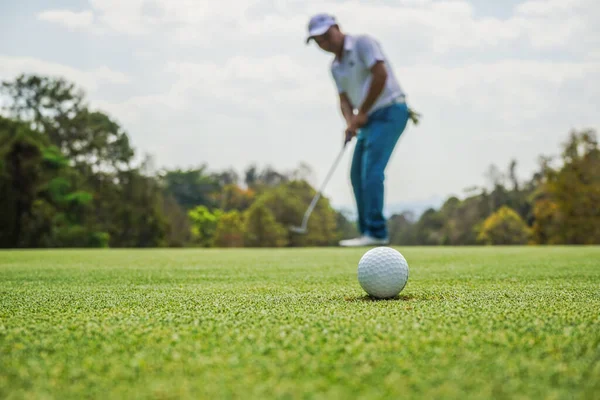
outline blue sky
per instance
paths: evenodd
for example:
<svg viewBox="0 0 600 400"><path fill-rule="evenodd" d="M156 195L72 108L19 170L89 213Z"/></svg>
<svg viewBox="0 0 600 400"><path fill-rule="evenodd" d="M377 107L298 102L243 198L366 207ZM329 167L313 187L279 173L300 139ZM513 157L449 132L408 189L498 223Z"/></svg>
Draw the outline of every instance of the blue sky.
<svg viewBox="0 0 600 400"><path fill-rule="evenodd" d="M251 163L289 171L305 161L313 169L312 184L319 185L337 154L343 129L334 88L328 69L331 56L304 44L306 23L313 12L334 12L346 33L369 33L381 42L413 107L425 115L421 125L408 127L387 170L386 197L387 204L423 204L453 195L462 196L464 187L485 184L484 172L492 162L504 169L512 158L517 158L519 176L528 178L540 154L557 154L570 129L597 128L600 98L600 3L592 0L465 1L404 0L394 1L291 1L93 0L89 1L61 0L49 2L30 0L26 2L2 2L0 12L0 79L10 79L23 71L66 76L86 90L91 105L107 112L126 128L138 152L152 154L158 167L188 167L207 162L212 169L234 168L240 172ZM349 150L325 193L338 206L353 207L348 171L351 156Z"/></svg>

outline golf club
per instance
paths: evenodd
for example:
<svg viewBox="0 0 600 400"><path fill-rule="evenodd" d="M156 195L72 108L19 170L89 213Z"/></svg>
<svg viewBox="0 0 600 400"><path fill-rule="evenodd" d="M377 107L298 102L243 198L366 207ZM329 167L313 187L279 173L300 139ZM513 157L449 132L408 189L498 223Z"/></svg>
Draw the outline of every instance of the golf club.
<svg viewBox="0 0 600 400"><path fill-rule="evenodd" d="M301 226L291 226L289 229L295 233L304 234L307 232L307 226L308 220L321 195L322 192L340 160L343 153L349 140L346 140L344 143L342 148L330 170L324 181L321 186L321 187L313 198L309 206L304 215L303 220Z"/></svg>

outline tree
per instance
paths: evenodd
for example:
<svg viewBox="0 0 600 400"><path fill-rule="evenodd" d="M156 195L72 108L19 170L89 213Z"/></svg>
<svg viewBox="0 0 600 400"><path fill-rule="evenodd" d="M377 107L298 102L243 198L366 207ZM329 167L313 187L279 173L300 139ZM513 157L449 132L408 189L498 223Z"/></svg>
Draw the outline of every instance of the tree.
<svg viewBox="0 0 600 400"><path fill-rule="evenodd" d="M43 178L43 139L30 130L24 125L0 117L0 148L1 170L0 188L2 195L0 201L0 206L2 210L2 219L0 239L4 247L29 247L30 244L23 240L25 220L31 213L33 205L38 196L40 182Z"/></svg>
<svg viewBox="0 0 600 400"><path fill-rule="evenodd" d="M533 211L535 219L532 229L532 233L535 243L552 245L561 244L564 240L562 232L562 225L560 219L559 205L548 198L539 198L534 205Z"/></svg>
<svg viewBox="0 0 600 400"><path fill-rule="evenodd" d="M130 145L128 136L117 123L101 112L90 110L84 100L85 93L74 85L61 78L45 77L21 74L13 82L5 81L0 88L0 94L4 94L8 100L8 106L4 108L14 118L29 123L31 128L46 135L52 144L58 147L72 163L97 170L116 170L127 168L135 153Z"/></svg>
<svg viewBox="0 0 600 400"><path fill-rule="evenodd" d="M204 247L210 247L212 244L218 222L223 213L221 210L217 209L211 212L206 206L198 206L188 212L189 217L192 225L192 236L195 242Z"/></svg>
<svg viewBox="0 0 600 400"><path fill-rule="evenodd" d="M286 229L282 224L278 223L274 215L263 200L257 200L252 205L245 213L244 224L244 242L247 247L281 247L286 246L288 241Z"/></svg>
<svg viewBox="0 0 600 400"><path fill-rule="evenodd" d="M163 197L162 211L168 222L168 226L166 234L166 245L169 247L185 247L192 239L190 219L185 211L170 194L165 194Z"/></svg>
<svg viewBox="0 0 600 400"><path fill-rule="evenodd" d="M516 175L516 171L517 161L513 159L510 163L509 166L508 170L508 175L509 179L512 184L512 190L515 191L519 191L519 187L520 187L517 176Z"/></svg>
<svg viewBox="0 0 600 400"><path fill-rule="evenodd" d="M300 166L300 169L289 174L279 172L269 165L265 167L260 172L256 164L251 164L244 172L244 181L246 186L257 193L261 193L270 188L276 187L292 180L291 176L297 175L305 169Z"/></svg>
<svg viewBox="0 0 600 400"><path fill-rule="evenodd" d="M313 176L314 172L311 167L307 164L303 162L301 162L296 169L293 170L288 176L290 180L297 181L304 181L309 182Z"/></svg>
<svg viewBox="0 0 600 400"><path fill-rule="evenodd" d="M162 175L161 179L165 192L173 196L181 207L188 211L197 206L205 206L209 208L215 207L215 202L214 197L218 190L219 186L213 175L209 173L207 165L203 164L201 167L185 170L178 169L165 171Z"/></svg>
<svg viewBox="0 0 600 400"><path fill-rule="evenodd" d="M96 230L90 222L92 195L83 186L80 174L70 166L68 160L57 147L50 144L46 136L29 128L26 124L0 117L0 205L0 246L13 248L20 247L81 247L86 246L103 247L107 245L108 236L106 232Z"/></svg>
<svg viewBox="0 0 600 400"><path fill-rule="evenodd" d="M447 199L440 209L440 213L444 221L444 225L442 229L443 235L442 244L447 245L451 245L458 244L458 239L461 233L460 229L457 225L459 221L456 219L456 215L461 207L462 203L456 196L452 196Z"/></svg>
<svg viewBox="0 0 600 400"><path fill-rule="evenodd" d="M443 215L438 211L433 208L428 208L421 216L419 220L415 225L415 230L414 234L417 244L424 245L439 245L443 243L443 232L444 222Z"/></svg>
<svg viewBox="0 0 600 400"><path fill-rule="evenodd" d="M568 141L563 145L562 164L561 168L552 168L546 163L544 170L544 178L537 196L537 200L534 213L535 217L535 230L537 239L544 243L593 244L600 244L600 176L600 151L594 130L585 130L580 132L574 131L570 133Z"/></svg>
<svg viewBox="0 0 600 400"><path fill-rule="evenodd" d="M258 179L258 173L256 164L251 164L253 165L248 166L244 172L244 182L246 186L246 187L250 188L254 187L255 184Z"/></svg>
<svg viewBox="0 0 600 400"><path fill-rule="evenodd" d="M213 242L213 245L219 247L242 247L244 244L244 229L242 216L236 209L223 214L219 219L216 226Z"/></svg>
<svg viewBox="0 0 600 400"><path fill-rule="evenodd" d="M400 214L395 214L391 216L388 222L389 228L390 243L394 245L411 245L415 244L416 240L414 236L414 220L413 222L414 215L410 212L404 212Z"/></svg>
<svg viewBox="0 0 600 400"><path fill-rule="evenodd" d="M350 219L348 210L335 211L336 215L336 231L338 234L337 241L351 238L358 236L359 233L357 227L356 221Z"/></svg>
<svg viewBox="0 0 600 400"><path fill-rule="evenodd" d="M64 195L60 190L56 191L51 204L70 207L68 212L54 215L51 206L38 200L31 204L31 213L28 225L39 246L49 246L53 243L62 242L57 237L68 238L72 245L85 243L83 231L95 232L96 241L108 238L111 246L143 247L164 245L168 223L162 212L162 197L155 177L144 174L143 166L133 166L134 153L126 132L113 120L102 112L90 110L84 100L84 92L63 79L30 75L22 75L12 82L3 82L1 92L7 100L5 109L13 119L21 121L31 129L26 135L29 142L43 138L47 143L42 146L55 146L56 159L62 157L71 168L61 170L71 176L59 185L55 182L50 188L57 188L74 187L84 187L87 195L81 192L76 196L63 197L69 201L58 201L57 194ZM20 158L27 154L19 149ZM49 230L56 232L49 236L45 232ZM77 215L77 222L73 219Z"/></svg>
<svg viewBox="0 0 600 400"><path fill-rule="evenodd" d="M236 171L232 169L228 169L221 172L211 174L212 179L221 187L229 185L237 185L239 181L239 177Z"/></svg>
<svg viewBox="0 0 600 400"><path fill-rule="evenodd" d="M232 211L230 210L244 211L249 207L254 199L255 194L252 189L243 189L235 184L227 184L220 189L214 196L214 202L218 208L224 211Z"/></svg>
<svg viewBox="0 0 600 400"><path fill-rule="evenodd" d="M528 227L519 215L512 209L506 206L502 206L485 220L482 225L477 239L482 243L489 245L511 245L526 244L530 236L530 232Z"/></svg>
<svg viewBox="0 0 600 400"><path fill-rule="evenodd" d="M299 225L308 206L317 192L305 181L290 181L267 190L256 200L264 202L275 218L276 222L285 227ZM308 232L302 236L285 229L288 246L322 246L334 244L339 238L338 230L336 232L337 222L336 213L325 196L321 196L314 208L308 222Z"/></svg>
<svg viewBox="0 0 600 400"><path fill-rule="evenodd" d="M107 220L107 230L111 235L111 247L161 247L166 245L168 223L162 209L163 201L162 191L157 181L150 177L144 176L137 168L126 171L121 171L115 176L118 185L106 187L106 193L112 188L114 199L104 205L112 208L103 210L105 215L111 215Z"/></svg>

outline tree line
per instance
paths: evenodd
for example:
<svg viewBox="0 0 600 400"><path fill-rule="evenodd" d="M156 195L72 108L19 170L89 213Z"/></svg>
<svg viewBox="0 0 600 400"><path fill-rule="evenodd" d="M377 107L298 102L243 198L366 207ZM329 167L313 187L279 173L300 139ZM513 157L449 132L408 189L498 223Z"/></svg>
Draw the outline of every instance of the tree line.
<svg viewBox="0 0 600 400"><path fill-rule="evenodd" d="M137 155L125 130L108 114L89 108L83 91L63 78L23 74L10 81L3 81L0 90L3 111L0 118L0 248L97 247L254 247L329 246L357 234L355 224L342 211L334 209L326 197L321 197L309 221L308 235L297 235L287 228L299 223L316 190L308 183L310 167L303 164L293 171L283 172L268 166L249 165L240 176L235 170L212 171L205 163L190 169L165 169L154 171L150 156L135 162ZM473 187L466 198L451 197L438 209L431 208L418 217L406 212L393 215L389 221L392 245L579 244L600 244L600 155L595 130L570 131L559 158L540 156L539 170L526 182L519 182L516 176L516 162L512 160L505 173L492 165L487 174L492 189Z"/></svg>

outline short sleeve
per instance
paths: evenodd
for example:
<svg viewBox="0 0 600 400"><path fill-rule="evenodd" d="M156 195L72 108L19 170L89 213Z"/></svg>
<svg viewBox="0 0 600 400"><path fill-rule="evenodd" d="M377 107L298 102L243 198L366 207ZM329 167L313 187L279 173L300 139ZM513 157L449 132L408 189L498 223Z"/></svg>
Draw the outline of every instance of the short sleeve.
<svg viewBox="0 0 600 400"><path fill-rule="evenodd" d="M362 35L356 39L356 46L357 52L359 59L363 62L366 67L370 69L378 61L384 61L384 56L380 46L378 42L374 39L366 35Z"/></svg>
<svg viewBox="0 0 600 400"><path fill-rule="evenodd" d="M334 81L338 94L345 92L345 90L343 87L339 78L335 72L336 71L332 69L331 72L332 77Z"/></svg>

